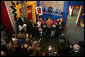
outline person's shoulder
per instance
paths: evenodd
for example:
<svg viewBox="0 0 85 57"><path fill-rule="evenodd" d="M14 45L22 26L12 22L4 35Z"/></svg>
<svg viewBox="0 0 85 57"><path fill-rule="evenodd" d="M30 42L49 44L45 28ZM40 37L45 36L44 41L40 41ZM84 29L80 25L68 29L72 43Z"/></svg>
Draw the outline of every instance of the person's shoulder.
<svg viewBox="0 0 85 57"><path fill-rule="evenodd" d="M74 52L72 56L80 56L80 53L78 52Z"/></svg>

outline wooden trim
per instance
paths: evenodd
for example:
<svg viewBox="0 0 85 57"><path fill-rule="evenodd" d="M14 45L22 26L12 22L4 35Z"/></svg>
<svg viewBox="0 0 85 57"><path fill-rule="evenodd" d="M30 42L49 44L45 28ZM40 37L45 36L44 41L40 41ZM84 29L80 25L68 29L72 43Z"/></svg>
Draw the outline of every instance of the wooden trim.
<svg viewBox="0 0 85 57"><path fill-rule="evenodd" d="M78 25L81 15L81 14L83 10L83 5L82 8L80 12L79 18L78 19L77 26L80 26Z"/></svg>

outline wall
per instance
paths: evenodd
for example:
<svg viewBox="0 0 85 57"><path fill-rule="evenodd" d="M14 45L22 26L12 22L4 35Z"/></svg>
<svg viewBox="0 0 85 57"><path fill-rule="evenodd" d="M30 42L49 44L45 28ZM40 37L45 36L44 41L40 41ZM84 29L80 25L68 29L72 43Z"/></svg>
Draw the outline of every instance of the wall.
<svg viewBox="0 0 85 57"><path fill-rule="evenodd" d="M37 6L40 6L40 1L37 1Z"/></svg>
<svg viewBox="0 0 85 57"><path fill-rule="evenodd" d="M59 18L63 16L61 16L55 15L43 13L44 14L40 17L44 19L46 18L47 19L49 17L51 17L51 20L56 21L57 19L61 19Z"/></svg>
<svg viewBox="0 0 85 57"><path fill-rule="evenodd" d="M40 6L45 7L52 7L56 9L61 9L63 12L63 5L64 7L63 3L64 5L64 1L40 1Z"/></svg>
<svg viewBox="0 0 85 57"><path fill-rule="evenodd" d="M37 4L39 4L36 6L42 6L44 8L45 7L46 12L44 13L43 11L43 15L40 17L44 19L46 18L47 19L49 17L51 17L51 20L56 21L57 19L61 19L59 18L63 16L62 15L56 14L55 15L56 9L61 9L63 13L63 11L64 1L41 1L39 2L38 0ZM53 13L51 14L48 13L48 7L52 7L53 9ZM43 10L44 10L44 9L43 8Z"/></svg>

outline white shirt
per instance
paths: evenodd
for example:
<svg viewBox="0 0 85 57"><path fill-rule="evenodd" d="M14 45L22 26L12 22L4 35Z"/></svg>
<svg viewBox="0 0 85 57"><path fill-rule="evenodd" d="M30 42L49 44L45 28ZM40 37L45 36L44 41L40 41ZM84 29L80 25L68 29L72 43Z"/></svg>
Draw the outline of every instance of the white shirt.
<svg viewBox="0 0 85 57"><path fill-rule="evenodd" d="M25 26L26 27L28 25L24 24L23 23L23 28Z"/></svg>
<svg viewBox="0 0 85 57"><path fill-rule="evenodd" d="M56 27L56 25L52 25L52 27Z"/></svg>
<svg viewBox="0 0 85 57"><path fill-rule="evenodd" d="M36 27L41 27L41 22L39 20L37 23L38 26Z"/></svg>
<svg viewBox="0 0 85 57"><path fill-rule="evenodd" d="M19 25L19 30L20 32L23 28L24 27Z"/></svg>

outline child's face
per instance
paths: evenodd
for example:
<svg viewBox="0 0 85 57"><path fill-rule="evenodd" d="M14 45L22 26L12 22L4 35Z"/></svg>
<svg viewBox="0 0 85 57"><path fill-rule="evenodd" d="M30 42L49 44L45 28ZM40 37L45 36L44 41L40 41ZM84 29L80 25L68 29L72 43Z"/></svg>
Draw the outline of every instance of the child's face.
<svg viewBox="0 0 85 57"><path fill-rule="evenodd" d="M48 19L49 21L51 20L49 19Z"/></svg>
<svg viewBox="0 0 85 57"><path fill-rule="evenodd" d="M26 34L26 38L28 38L28 34Z"/></svg>
<svg viewBox="0 0 85 57"><path fill-rule="evenodd" d="M19 35L19 37L22 37L23 36L21 32Z"/></svg>
<svg viewBox="0 0 85 57"><path fill-rule="evenodd" d="M68 46L71 48L72 48L72 45Z"/></svg>
<svg viewBox="0 0 85 57"><path fill-rule="evenodd" d="M45 56L47 54L43 53L42 52L42 56Z"/></svg>
<svg viewBox="0 0 85 57"><path fill-rule="evenodd" d="M47 20L45 19L44 19L45 21Z"/></svg>

